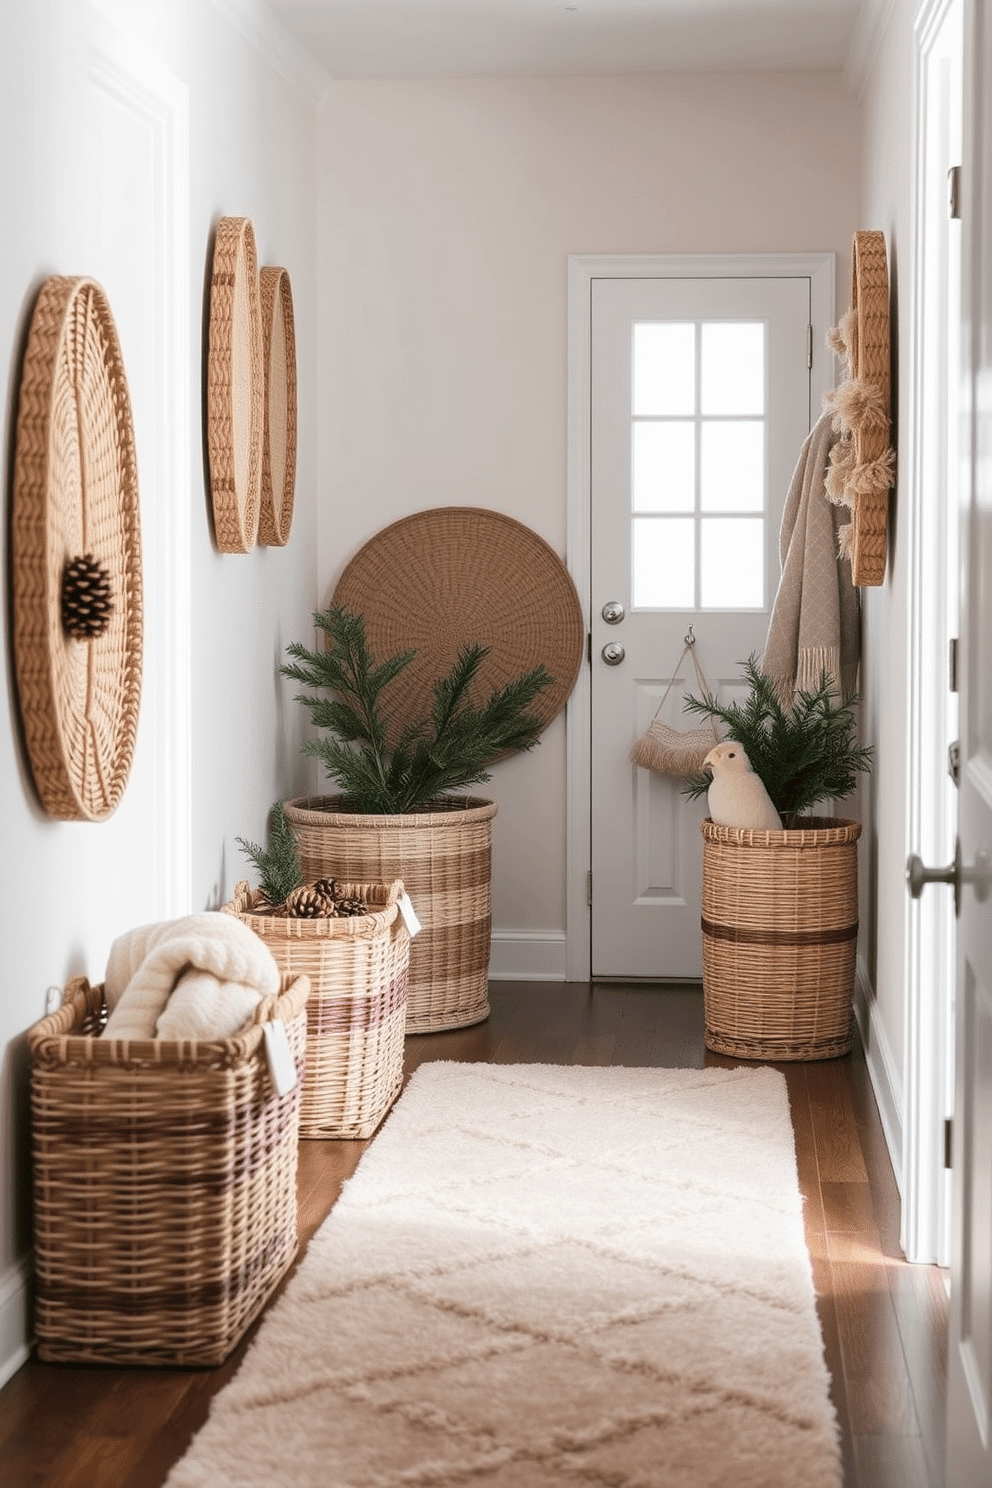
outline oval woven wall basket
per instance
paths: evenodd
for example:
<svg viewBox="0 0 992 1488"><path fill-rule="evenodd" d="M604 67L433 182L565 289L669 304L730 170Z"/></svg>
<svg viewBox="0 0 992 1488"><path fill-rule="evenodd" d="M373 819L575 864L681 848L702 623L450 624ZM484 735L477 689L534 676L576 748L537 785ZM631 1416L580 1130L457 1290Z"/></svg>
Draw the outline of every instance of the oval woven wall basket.
<svg viewBox="0 0 992 1488"><path fill-rule="evenodd" d="M883 582L887 560L889 492L895 481L895 452L891 444L891 385L888 275L884 234L878 231L856 232L852 248L852 304L828 339L834 350L847 361L847 375L824 401L834 412L834 428L841 436L831 450L826 489L831 501L851 509L851 523L840 532L842 555L850 557L855 586L878 586Z"/></svg>
<svg viewBox="0 0 992 1488"><path fill-rule="evenodd" d="M223 217L217 224L213 253L209 310L207 369L207 441L210 485L216 545L224 553L246 553L255 546L259 528L264 428L265 382L259 282L254 232L250 219L242 217Z"/></svg>
<svg viewBox="0 0 992 1488"><path fill-rule="evenodd" d="M412 648L416 656L383 692L383 717L397 731L422 711L424 697L430 697L435 681L448 673L463 645L474 642L489 648L472 688L476 703L524 671L542 663L555 681L535 698L530 710L545 728L563 708L575 684L584 653L586 634L581 605L568 569L544 538L512 517L484 508L451 506L423 510L396 521L373 536L346 565L335 587L333 602L364 617L370 652L380 659Z"/></svg>
<svg viewBox="0 0 992 1488"><path fill-rule="evenodd" d="M86 277L52 276L43 283L33 311L20 383L12 500L12 585L15 670L25 741L38 794L47 814L60 819L100 821L115 811L126 785L135 747L142 671L142 598L138 484L129 393L114 320L102 288Z"/></svg>
<svg viewBox="0 0 992 1488"><path fill-rule="evenodd" d="M258 540L261 545L282 546L287 542L291 527L294 501L297 445L297 378L293 303L289 276L283 268L263 267L260 272L260 290L265 378L264 432Z"/></svg>

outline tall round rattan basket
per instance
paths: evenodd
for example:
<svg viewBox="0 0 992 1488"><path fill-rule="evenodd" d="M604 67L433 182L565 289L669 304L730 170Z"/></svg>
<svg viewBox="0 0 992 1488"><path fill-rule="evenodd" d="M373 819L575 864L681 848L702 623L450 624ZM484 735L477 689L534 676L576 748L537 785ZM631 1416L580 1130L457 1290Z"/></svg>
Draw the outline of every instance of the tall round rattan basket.
<svg viewBox="0 0 992 1488"><path fill-rule="evenodd" d="M305 880L327 875L351 881L388 883L402 878L422 928L410 946L406 1033L434 1032L477 1024L489 1015L488 984L491 932L491 825L497 809L495 802L466 796L445 797L420 812L394 815L369 815L343 811L341 796L302 797L285 803L285 813L297 840Z"/></svg>
<svg viewBox="0 0 992 1488"><path fill-rule="evenodd" d="M820 1060L847 1054L852 1044L852 1005L858 926L857 852L861 823L833 818L811 818L799 830L761 831L721 827L707 818L700 824L703 837L702 929L705 1042L709 1049L729 1056L776 1061Z"/></svg>

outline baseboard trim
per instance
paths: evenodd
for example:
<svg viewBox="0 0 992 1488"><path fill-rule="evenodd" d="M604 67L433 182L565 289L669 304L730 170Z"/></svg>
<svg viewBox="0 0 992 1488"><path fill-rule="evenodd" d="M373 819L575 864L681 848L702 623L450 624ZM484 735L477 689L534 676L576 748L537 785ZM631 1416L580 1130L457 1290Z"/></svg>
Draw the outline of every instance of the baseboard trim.
<svg viewBox="0 0 992 1488"><path fill-rule="evenodd" d="M567 967L566 936L560 932L495 930L492 935L489 975L492 980L551 981L566 981Z"/></svg>
<svg viewBox="0 0 992 1488"><path fill-rule="evenodd" d="M881 1020L877 1017L874 991L863 963L859 958L855 982L853 1008L865 1051L867 1067L899 1193L903 1195L903 1093L902 1082Z"/></svg>
<svg viewBox="0 0 992 1488"><path fill-rule="evenodd" d="M32 1257L28 1254L19 1259L0 1280L0 1388L4 1385L29 1358L33 1341L31 1330L31 1297L33 1277Z"/></svg>

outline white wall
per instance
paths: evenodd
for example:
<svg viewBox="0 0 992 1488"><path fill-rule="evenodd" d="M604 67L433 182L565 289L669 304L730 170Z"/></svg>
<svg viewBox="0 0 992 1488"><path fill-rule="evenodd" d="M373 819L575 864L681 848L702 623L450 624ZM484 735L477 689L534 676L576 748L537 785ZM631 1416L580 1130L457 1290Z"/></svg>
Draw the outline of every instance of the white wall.
<svg viewBox="0 0 992 1488"><path fill-rule="evenodd" d="M320 594L325 603L345 562L381 526L415 510L448 503L492 507L529 523L565 557L566 258L573 253L835 251L839 260L838 304L847 295L851 235L858 225L861 125L859 109L838 74L803 74L365 82L333 83L322 101L319 121L321 314ZM500 804L494 827L494 973L547 974L546 946L565 942L565 731L559 718L533 754L499 764L487 790Z"/></svg>
<svg viewBox="0 0 992 1488"><path fill-rule="evenodd" d="M0 184L6 228L0 246L0 343L5 347L4 460L9 485L20 360L34 296L49 273L89 274L103 281L117 315L135 408L146 588L151 596L141 721L131 781L116 815L102 824L52 822L37 805L21 746L9 638L4 654L8 725L0 734L0 817L4 821L1 884L6 963L0 985L0 1194L0 1378L23 1357L30 1227L26 1031L44 1011L46 988L82 971L99 981L112 935L151 918L165 901L178 911L220 904L244 866L234 836L261 837L272 800L311 787L311 773L297 755L305 721L288 710L275 670L287 640L307 633L316 602L314 97L218 6L199 0L105 0L100 14L81 0L0 0ZM211 545L201 435L204 288L213 223L225 213L253 218L261 263L282 264L290 274L295 299L300 408L296 510L288 547L223 557ZM145 202L143 179L119 193L123 224L113 232L91 219L93 164L87 133L93 56L107 52L168 101L165 131L178 152L174 201ZM156 820L164 803L151 791L152 817L134 821L136 796L154 776L164 740L173 754L169 767L183 787L173 820ZM150 314L152 346L136 343L132 328L148 313L148 249L154 259L175 249L163 326ZM176 714L189 716L188 738L173 737L163 705L160 666L185 679L186 696L175 700ZM148 387L179 348L161 390L175 401L164 429ZM176 873L165 897L158 877L157 846L175 839ZM172 533L181 534L178 571L165 570L175 555ZM172 614L174 632L154 633L162 614ZM133 136L139 155L146 145L139 122ZM163 600L163 586L175 584L177 600Z"/></svg>

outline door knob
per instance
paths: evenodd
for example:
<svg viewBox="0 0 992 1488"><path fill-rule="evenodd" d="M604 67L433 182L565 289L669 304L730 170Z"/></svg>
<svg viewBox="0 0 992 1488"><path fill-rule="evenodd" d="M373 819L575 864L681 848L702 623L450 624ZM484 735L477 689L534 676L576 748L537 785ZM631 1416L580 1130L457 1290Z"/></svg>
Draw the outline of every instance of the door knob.
<svg viewBox="0 0 992 1488"><path fill-rule="evenodd" d="M976 898L980 902L985 902L992 887L992 856L983 848L976 853L974 866L963 866L961 858L960 841L956 845L954 861L943 868L929 868L924 865L920 857L914 853L907 861L907 882L912 898L919 898L927 883L945 883L953 886L954 892L955 914L959 914L962 886L969 883L973 886Z"/></svg>
<svg viewBox="0 0 992 1488"><path fill-rule="evenodd" d="M605 645L602 650L602 657L605 663L610 666L617 666L625 659L625 648L618 642L610 642Z"/></svg>
<svg viewBox="0 0 992 1488"><path fill-rule="evenodd" d="M605 622L611 625L617 624L623 620L626 613L624 605L619 601L615 600L611 600L604 605L601 612Z"/></svg>

